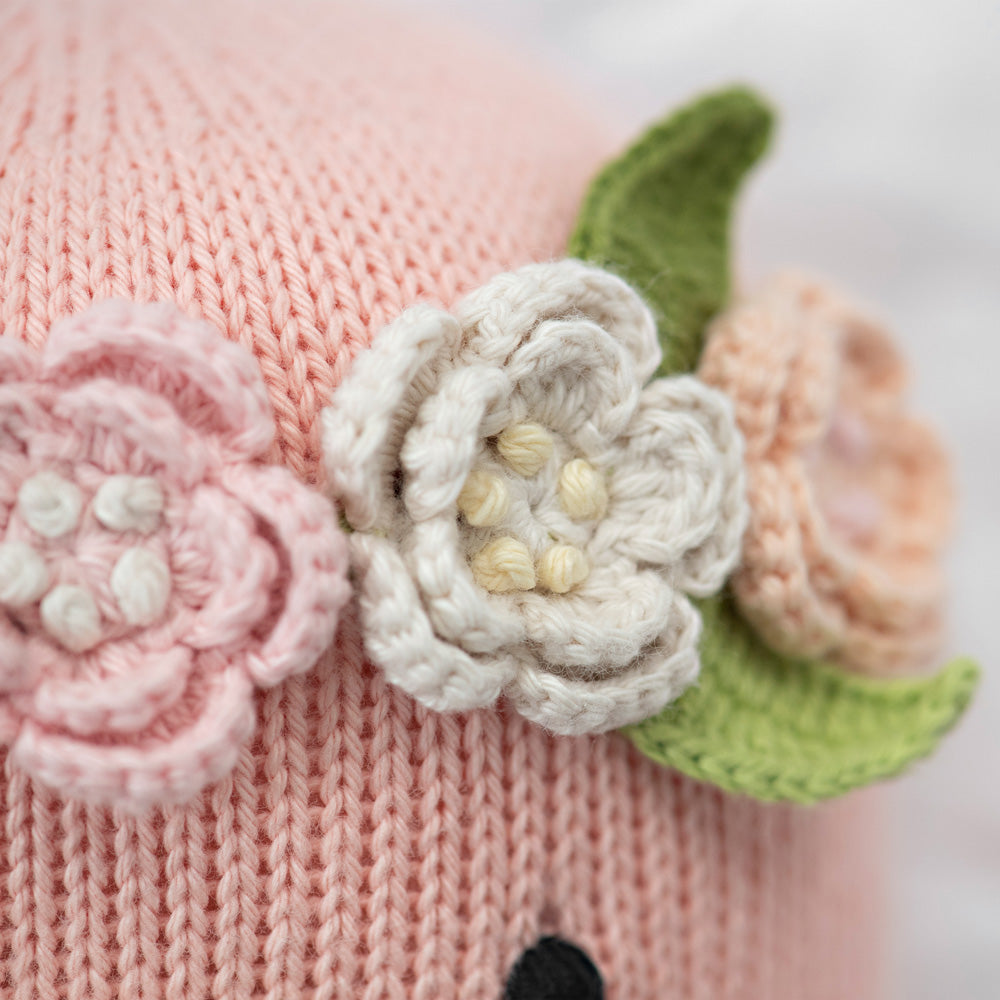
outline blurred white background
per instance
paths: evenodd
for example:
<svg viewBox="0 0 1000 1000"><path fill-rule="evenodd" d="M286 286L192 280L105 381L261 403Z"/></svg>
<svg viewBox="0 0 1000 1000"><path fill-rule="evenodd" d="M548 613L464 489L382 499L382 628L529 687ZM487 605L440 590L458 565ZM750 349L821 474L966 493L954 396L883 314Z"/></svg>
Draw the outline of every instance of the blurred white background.
<svg viewBox="0 0 1000 1000"><path fill-rule="evenodd" d="M915 408L932 415L954 447L963 503L953 555L954 651L972 651L988 669L1000 662L1000 462L1000 1L989 0L583 0L404 0L407 4L458 13L533 52L619 126L623 142L647 122L699 91L735 80L754 84L779 105L783 122L777 146L746 192L739 221L738 252L741 272L750 283L781 264L797 264L829 274L888 318L913 362ZM896 1000L995 1000L1000 994L1000 674L992 674L963 724L937 755L893 788L894 986Z"/></svg>

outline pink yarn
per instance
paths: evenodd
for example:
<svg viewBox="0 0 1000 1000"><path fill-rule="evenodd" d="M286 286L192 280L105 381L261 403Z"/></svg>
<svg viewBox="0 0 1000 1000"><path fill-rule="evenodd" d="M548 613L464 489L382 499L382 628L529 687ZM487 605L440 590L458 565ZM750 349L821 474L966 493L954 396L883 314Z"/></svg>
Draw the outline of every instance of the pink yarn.
<svg viewBox="0 0 1000 1000"><path fill-rule="evenodd" d="M254 726L253 684L269 687L313 665L332 639L339 609L347 598L346 551L330 505L282 469L259 464L275 433L264 386L252 357L170 306L108 301L55 325L41 357L9 338L0 338L0 552L26 553L48 596L17 594L0 613L4 677L0 700L0 732L12 744L11 759L64 794L141 807L164 800L185 800L229 770ZM70 586L96 615L81 625L71 614L47 611L51 596ZM66 495L74 500L72 515L53 528L51 505ZM33 502L32 484L44 494Z"/></svg>
<svg viewBox="0 0 1000 1000"><path fill-rule="evenodd" d="M944 630L942 560L953 504L947 455L932 429L908 414L904 399L905 365L886 331L832 291L810 279L787 274L716 319L700 362L699 375L733 399L737 420L745 439L750 521L744 540L742 563L731 584L742 609L769 644L790 654L829 658L848 668L871 674L899 673L926 666L939 651Z"/></svg>
<svg viewBox="0 0 1000 1000"><path fill-rule="evenodd" d="M347 605L335 645L311 671L256 693L259 728L228 774L188 803L134 816L56 795L6 754L0 796L0 996L14 1000L497 1000L514 959L541 933L559 933L586 948L605 976L609 1000L873 1000L878 995L882 868L875 792L811 810L765 806L694 783L643 759L618 737L556 739L499 711L444 718L421 711L365 664L353 606ZM0 322L5 336L41 349L55 321L110 297L173 302L255 355L278 427L271 454L303 481L315 479L319 457L318 412L376 329L419 299L447 306L500 271L561 255L586 182L612 150L584 115L535 73L452 30L360 3L223 0L8 0L0 10Z"/></svg>

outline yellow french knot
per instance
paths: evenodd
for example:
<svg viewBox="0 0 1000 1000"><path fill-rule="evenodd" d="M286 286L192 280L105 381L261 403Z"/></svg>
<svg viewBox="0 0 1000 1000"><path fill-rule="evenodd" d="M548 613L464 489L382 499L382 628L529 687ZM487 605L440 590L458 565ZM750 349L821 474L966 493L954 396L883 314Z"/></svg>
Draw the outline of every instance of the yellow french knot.
<svg viewBox="0 0 1000 1000"><path fill-rule="evenodd" d="M490 527L499 524L506 517L510 507L510 493L507 484L500 476L483 469L474 469L467 478L457 500L458 508L469 524L478 527Z"/></svg>
<svg viewBox="0 0 1000 1000"><path fill-rule="evenodd" d="M540 585L551 592L561 594L566 593L586 580L589 575L589 565L586 555L577 547L565 544L557 544L546 550L538 561L538 581Z"/></svg>
<svg viewBox="0 0 1000 1000"><path fill-rule="evenodd" d="M578 458L566 463L560 471L558 488L560 500L564 509L574 521L595 520L603 517L607 510L608 496L603 476L586 460Z"/></svg>
<svg viewBox="0 0 1000 1000"><path fill-rule="evenodd" d="M522 542L510 537L501 537L490 542L471 559L470 564L476 582L485 589L492 592L502 593L533 590L536 581L534 565L530 552Z"/></svg>
<svg viewBox="0 0 1000 1000"><path fill-rule="evenodd" d="M537 423L523 423L509 426L498 436L497 447L502 457L515 472L525 476L531 476L537 473L553 454L553 440L551 434Z"/></svg>

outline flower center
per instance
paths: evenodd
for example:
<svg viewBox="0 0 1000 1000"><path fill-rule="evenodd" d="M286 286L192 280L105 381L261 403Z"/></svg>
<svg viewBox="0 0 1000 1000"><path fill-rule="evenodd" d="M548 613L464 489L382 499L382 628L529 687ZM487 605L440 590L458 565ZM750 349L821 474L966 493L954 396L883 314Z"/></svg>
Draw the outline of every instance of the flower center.
<svg viewBox="0 0 1000 1000"><path fill-rule="evenodd" d="M807 458L811 464L810 476L817 500L829 529L845 543L852 546L865 546L877 533L883 517L882 504L871 480L870 460L873 450L870 428L862 418L841 406L834 413L825 437Z"/></svg>
<svg viewBox="0 0 1000 1000"><path fill-rule="evenodd" d="M94 496L89 521L85 516L84 492L76 484L48 470L28 478L18 491L17 506L23 524L37 536L35 542L14 538L0 543L0 605L25 628L39 625L51 638L70 652L81 653L96 647L108 634L97 591L109 592L124 623L130 626L153 625L166 611L172 589L171 570L154 550L137 544L127 548L109 566L105 582L94 581L94 553L115 551L114 540L95 538L103 529L117 536L130 531L149 536L160 527L165 500L160 484L151 477L116 475L105 479ZM75 543L87 546L88 555L75 554L67 560L65 550L46 553L46 541L64 538L76 531ZM87 574L95 587L94 591L82 580Z"/></svg>
<svg viewBox="0 0 1000 1000"><path fill-rule="evenodd" d="M468 561L474 577L481 587L497 594L539 589L558 594L568 593L589 578L590 564L583 547L586 538L607 511L608 495L604 475L584 458L571 456L568 445L539 424L526 422L509 426L497 436L485 462L471 471L458 497L457 506L462 517L477 538L487 540L472 552Z"/></svg>

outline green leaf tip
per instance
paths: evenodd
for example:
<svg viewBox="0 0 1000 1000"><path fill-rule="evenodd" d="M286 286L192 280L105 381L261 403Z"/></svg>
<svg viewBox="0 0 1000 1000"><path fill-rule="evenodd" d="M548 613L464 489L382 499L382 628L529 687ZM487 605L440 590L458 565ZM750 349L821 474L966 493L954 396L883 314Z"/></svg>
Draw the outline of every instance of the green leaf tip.
<svg viewBox="0 0 1000 1000"><path fill-rule="evenodd" d="M701 602L704 627L700 682L656 717L622 731L642 753L654 760L730 792L746 794L760 800L814 803L898 774L911 763L931 753L964 712L977 686L980 670L970 659L956 659L937 674L925 678L883 679L858 676L823 663L790 659L768 650L736 612L727 597Z"/></svg>
<svg viewBox="0 0 1000 1000"><path fill-rule="evenodd" d="M619 274L640 292L656 313L664 359L659 374L693 370L699 357L706 324L729 300L729 224L734 198L743 177L764 152L772 130L774 116L766 103L749 89L736 87L707 95L650 128L634 145L604 168L590 186L568 246L568 254L595 263Z"/></svg>

